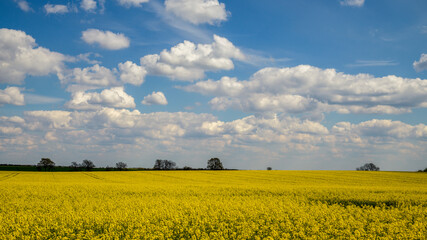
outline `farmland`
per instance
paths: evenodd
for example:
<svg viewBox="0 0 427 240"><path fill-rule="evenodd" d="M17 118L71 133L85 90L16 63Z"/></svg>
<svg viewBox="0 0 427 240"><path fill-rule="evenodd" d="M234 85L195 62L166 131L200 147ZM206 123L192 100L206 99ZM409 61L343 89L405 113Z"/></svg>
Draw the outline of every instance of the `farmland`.
<svg viewBox="0 0 427 240"><path fill-rule="evenodd" d="M1 171L0 179L0 235L8 239L124 239L129 238L152 239L326 239L334 238L351 239L425 239L427 235L427 173L334 171L163 171L71 172L23 172Z"/></svg>

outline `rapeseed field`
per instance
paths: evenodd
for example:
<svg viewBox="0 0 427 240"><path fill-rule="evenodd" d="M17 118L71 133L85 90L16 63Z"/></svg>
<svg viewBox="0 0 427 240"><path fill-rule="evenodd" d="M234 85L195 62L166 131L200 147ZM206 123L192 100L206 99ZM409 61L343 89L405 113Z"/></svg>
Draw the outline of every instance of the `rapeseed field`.
<svg viewBox="0 0 427 240"><path fill-rule="evenodd" d="M7 239L427 239L427 174L420 173L334 171L132 171L110 172L8 172L0 172L0 239Z"/></svg>

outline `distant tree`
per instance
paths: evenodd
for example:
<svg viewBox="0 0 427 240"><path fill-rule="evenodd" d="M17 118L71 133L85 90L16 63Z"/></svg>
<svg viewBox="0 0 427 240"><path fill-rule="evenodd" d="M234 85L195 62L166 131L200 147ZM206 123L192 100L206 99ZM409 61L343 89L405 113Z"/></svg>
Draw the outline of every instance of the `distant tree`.
<svg viewBox="0 0 427 240"><path fill-rule="evenodd" d="M175 162L168 160L163 160L157 159L153 168L153 169L158 170L170 170L175 168L176 164Z"/></svg>
<svg viewBox="0 0 427 240"><path fill-rule="evenodd" d="M95 167L94 163L90 160L85 159L85 161L84 159L81 165L86 171L90 171L91 170Z"/></svg>
<svg viewBox="0 0 427 240"><path fill-rule="evenodd" d="M186 166L185 167L184 165L183 170L192 170L192 167Z"/></svg>
<svg viewBox="0 0 427 240"><path fill-rule="evenodd" d="M267 167L267 170L272 170L272 168L271 167Z"/></svg>
<svg viewBox="0 0 427 240"><path fill-rule="evenodd" d="M76 162L72 162L70 166L71 169L75 171L79 170L81 168L81 164L79 164Z"/></svg>
<svg viewBox="0 0 427 240"><path fill-rule="evenodd" d="M155 162L154 167L153 165L153 169L158 170L164 169L164 167L163 160L157 159Z"/></svg>
<svg viewBox="0 0 427 240"><path fill-rule="evenodd" d="M40 162L37 164L37 168L41 170L41 168L44 168L45 172L47 170L52 170L50 169L54 168L55 164L50 158L41 158Z"/></svg>
<svg viewBox="0 0 427 240"><path fill-rule="evenodd" d="M119 170L125 170L127 168L127 164L123 162L120 162L116 163L116 168Z"/></svg>
<svg viewBox="0 0 427 240"><path fill-rule="evenodd" d="M212 159L208 160L207 165L207 169L212 170L223 170L224 168L219 158L210 158Z"/></svg>
<svg viewBox="0 0 427 240"><path fill-rule="evenodd" d="M176 163L172 161L168 160L164 160L165 170L175 169L174 168L176 167Z"/></svg>
<svg viewBox="0 0 427 240"><path fill-rule="evenodd" d="M366 163L366 164L358 168L355 169L358 171L378 171L381 169L374 164L372 163Z"/></svg>

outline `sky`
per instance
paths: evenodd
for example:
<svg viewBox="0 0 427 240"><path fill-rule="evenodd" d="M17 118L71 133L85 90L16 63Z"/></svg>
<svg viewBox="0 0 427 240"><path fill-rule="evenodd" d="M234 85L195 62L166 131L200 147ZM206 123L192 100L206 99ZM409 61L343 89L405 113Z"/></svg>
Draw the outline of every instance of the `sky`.
<svg viewBox="0 0 427 240"><path fill-rule="evenodd" d="M251 169L316 170L352 170L370 161L386 171L413 171L427 167L427 13L427 0L267 0L263 1L187 0L54 0L47 1L0 0L0 163L35 164L43 157L49 157L58 165L69 165L74 161L91 160L99 167L112 166L121 161L132 167L152 167L156 159L168 159L176 162L178 167L206 167L207 160L218 156L226 168Z"/></svg>

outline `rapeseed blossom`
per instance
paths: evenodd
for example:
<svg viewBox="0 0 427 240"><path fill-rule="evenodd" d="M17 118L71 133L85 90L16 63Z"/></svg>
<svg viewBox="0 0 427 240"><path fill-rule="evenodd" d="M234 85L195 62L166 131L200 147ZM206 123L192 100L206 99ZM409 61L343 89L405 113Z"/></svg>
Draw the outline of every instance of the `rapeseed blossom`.
<svg viewBox="0 0 427 240"><path fill-rule="evenodd" d="M78 172L8 172L0 172L0 236L4 239L332 239L427 239L427 175L421 173L334 171L172 171Z"/></svg>

